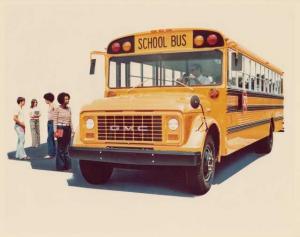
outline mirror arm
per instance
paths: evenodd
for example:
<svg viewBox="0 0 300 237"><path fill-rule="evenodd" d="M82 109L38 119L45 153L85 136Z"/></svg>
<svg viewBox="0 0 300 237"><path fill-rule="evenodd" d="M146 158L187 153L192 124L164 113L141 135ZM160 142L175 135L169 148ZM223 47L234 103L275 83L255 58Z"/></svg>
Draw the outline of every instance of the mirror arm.
<svg viewBox="0 0 300 237"><path fill-rule="evenodd" d="M90 59L93 59L93 56L96 55L102 55L106 57L107 55L107 53L103 51L93 51L91 52L90 53Z"/></svg>

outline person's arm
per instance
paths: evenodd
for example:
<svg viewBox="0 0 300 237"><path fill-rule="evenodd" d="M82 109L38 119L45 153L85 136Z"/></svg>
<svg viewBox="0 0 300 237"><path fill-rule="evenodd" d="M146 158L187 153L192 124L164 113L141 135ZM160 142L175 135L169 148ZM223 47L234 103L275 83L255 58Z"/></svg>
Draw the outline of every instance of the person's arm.
<svg viewBox="0 0 300 237"><path fill-rule="evenodd" d="M54 133L55 133L57 129L58 119L59 112L58 109L60 108L56 108L55 110L54 108L53 117L53 123Z"/></svg>
<svg viewBox="0 0 300 237"><path fill-rule="evenodd" d="M18 112L16 111L14 114L13 119L16 124L24 128L25 128L25 124L19 120L18 116Z"/></svg>
<svg viewBox="0 0 300 237"><path fill-rule="evenodd" d="M17 124L21 126L24 126L24 122L23 124L18 118L18 115L14 115L13 118L13 119L15 122Z"/></svg>
<svg viewBox="0 0 300 237"><path fill-rule="evenodd" d="M34 118L33 109L30 109L29 114L30 118Z"/></svg>
<svg viewBox="0 0 300 237"><path fill-rule="evenodd" d="M74 132L72 120L72 116L71 107L70 109L70 125L72 134L73 136Z"/></svg>
<svg viewBox="0 0 300 237"><path fill-rule="evenodd" d="M36 115L36 118L39 118L41 115L41 113L39 109L35 110L38 111L38 115Z"/></svg>

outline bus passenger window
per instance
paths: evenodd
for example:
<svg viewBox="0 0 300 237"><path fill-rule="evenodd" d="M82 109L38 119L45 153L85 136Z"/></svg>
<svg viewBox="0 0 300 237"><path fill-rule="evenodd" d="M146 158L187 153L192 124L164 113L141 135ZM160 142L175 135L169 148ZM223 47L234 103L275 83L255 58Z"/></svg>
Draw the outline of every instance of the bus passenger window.
<svg viewBox="0 0 300 237"><path fill-rule="evenodd" d="M257 80L256 87L256 91L263 91L262 87L262 83L265 77L265 67L257 63L256 66L256 74Z"/></svg>
<svg viewBox="0 0 300 237"><path fill-rule="evenodd" d="M243 88L243 78L244 77L240 76L238 78L238 86L239 88Z"/></svg>

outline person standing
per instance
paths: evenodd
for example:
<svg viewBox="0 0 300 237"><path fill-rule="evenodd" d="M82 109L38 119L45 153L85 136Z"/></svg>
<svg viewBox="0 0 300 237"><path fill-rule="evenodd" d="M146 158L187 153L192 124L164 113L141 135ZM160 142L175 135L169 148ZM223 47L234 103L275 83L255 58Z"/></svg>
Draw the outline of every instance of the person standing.
<svg viewBox="0 0 300 237"><path fill-rule="evenodd" d="M16 156L15 154L16 159L25 160L27 160L31 158L28 156L27 155L24 148L25 140L25 132L24 113L23 108L25 104L25 98L23 97L19 97L18 96L17 101L18 106L14 113L13 119L15 122L15 127L14 127L18 137L17 143Z"/></svg>
<svg viewBox="0 0 300 237"><path fill-rule="evenodd" d="M40 144L40 129L39 118L41 115L39 110L37 106L38 104L37 100L36 99L32 99L30 109L30 114L29 112L30 118L30 125L32 137L32 147L33 147L37 148Z"/></svg>
<svg viewBox="0 0 300 237"><path fill-rule="evenodd" d="M47 139L48 153L44 158L48 159L51 158L55 157L56 153L56 146L54 136L54 125L53 121L55 108L54 103L53 104L55 98L53 94L51 93L46 93L43 98L45 99L45 103L48 104L49 108L48 109L48 118L47 127L48 135Z"/></svg>
<svg viewBox="0 0 300 237"><path fill-rule="evenodd" d="M73 129L71 115L71 110L69 106L70 94L63 92L58 95L57 99L60 105L55 109L54 116L54 133L57 140L56 168L58 170L69 170L71 167L71 162L68 151L70 142L71 141L71 137L73 133Z"/></svg>

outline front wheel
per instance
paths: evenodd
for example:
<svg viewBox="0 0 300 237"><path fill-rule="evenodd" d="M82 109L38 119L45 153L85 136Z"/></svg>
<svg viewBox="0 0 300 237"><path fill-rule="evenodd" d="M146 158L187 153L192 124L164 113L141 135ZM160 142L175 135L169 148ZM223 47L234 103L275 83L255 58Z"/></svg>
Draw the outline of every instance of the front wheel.
<svg viewBox="0 0 300 237"><path fill-rule="evenodd" d="M109 179L113 171L113 167L111 165L93 161L84 160L80 160L79 164L81 172L86 181L91 184L102 184L106 183Z"/></svg>
<svg viewBox="0 0 300 237"><path fill-rule="evenodd" d="M210 189L213 181L215 171L216 153L214 141L210 135L208 135L206 139L203 151L201 156L200 163L200 164L195 167L191 167L187 168L186 172L187 180L187 184L190 190L193 194L200 195L207 193Z"/></svg>

